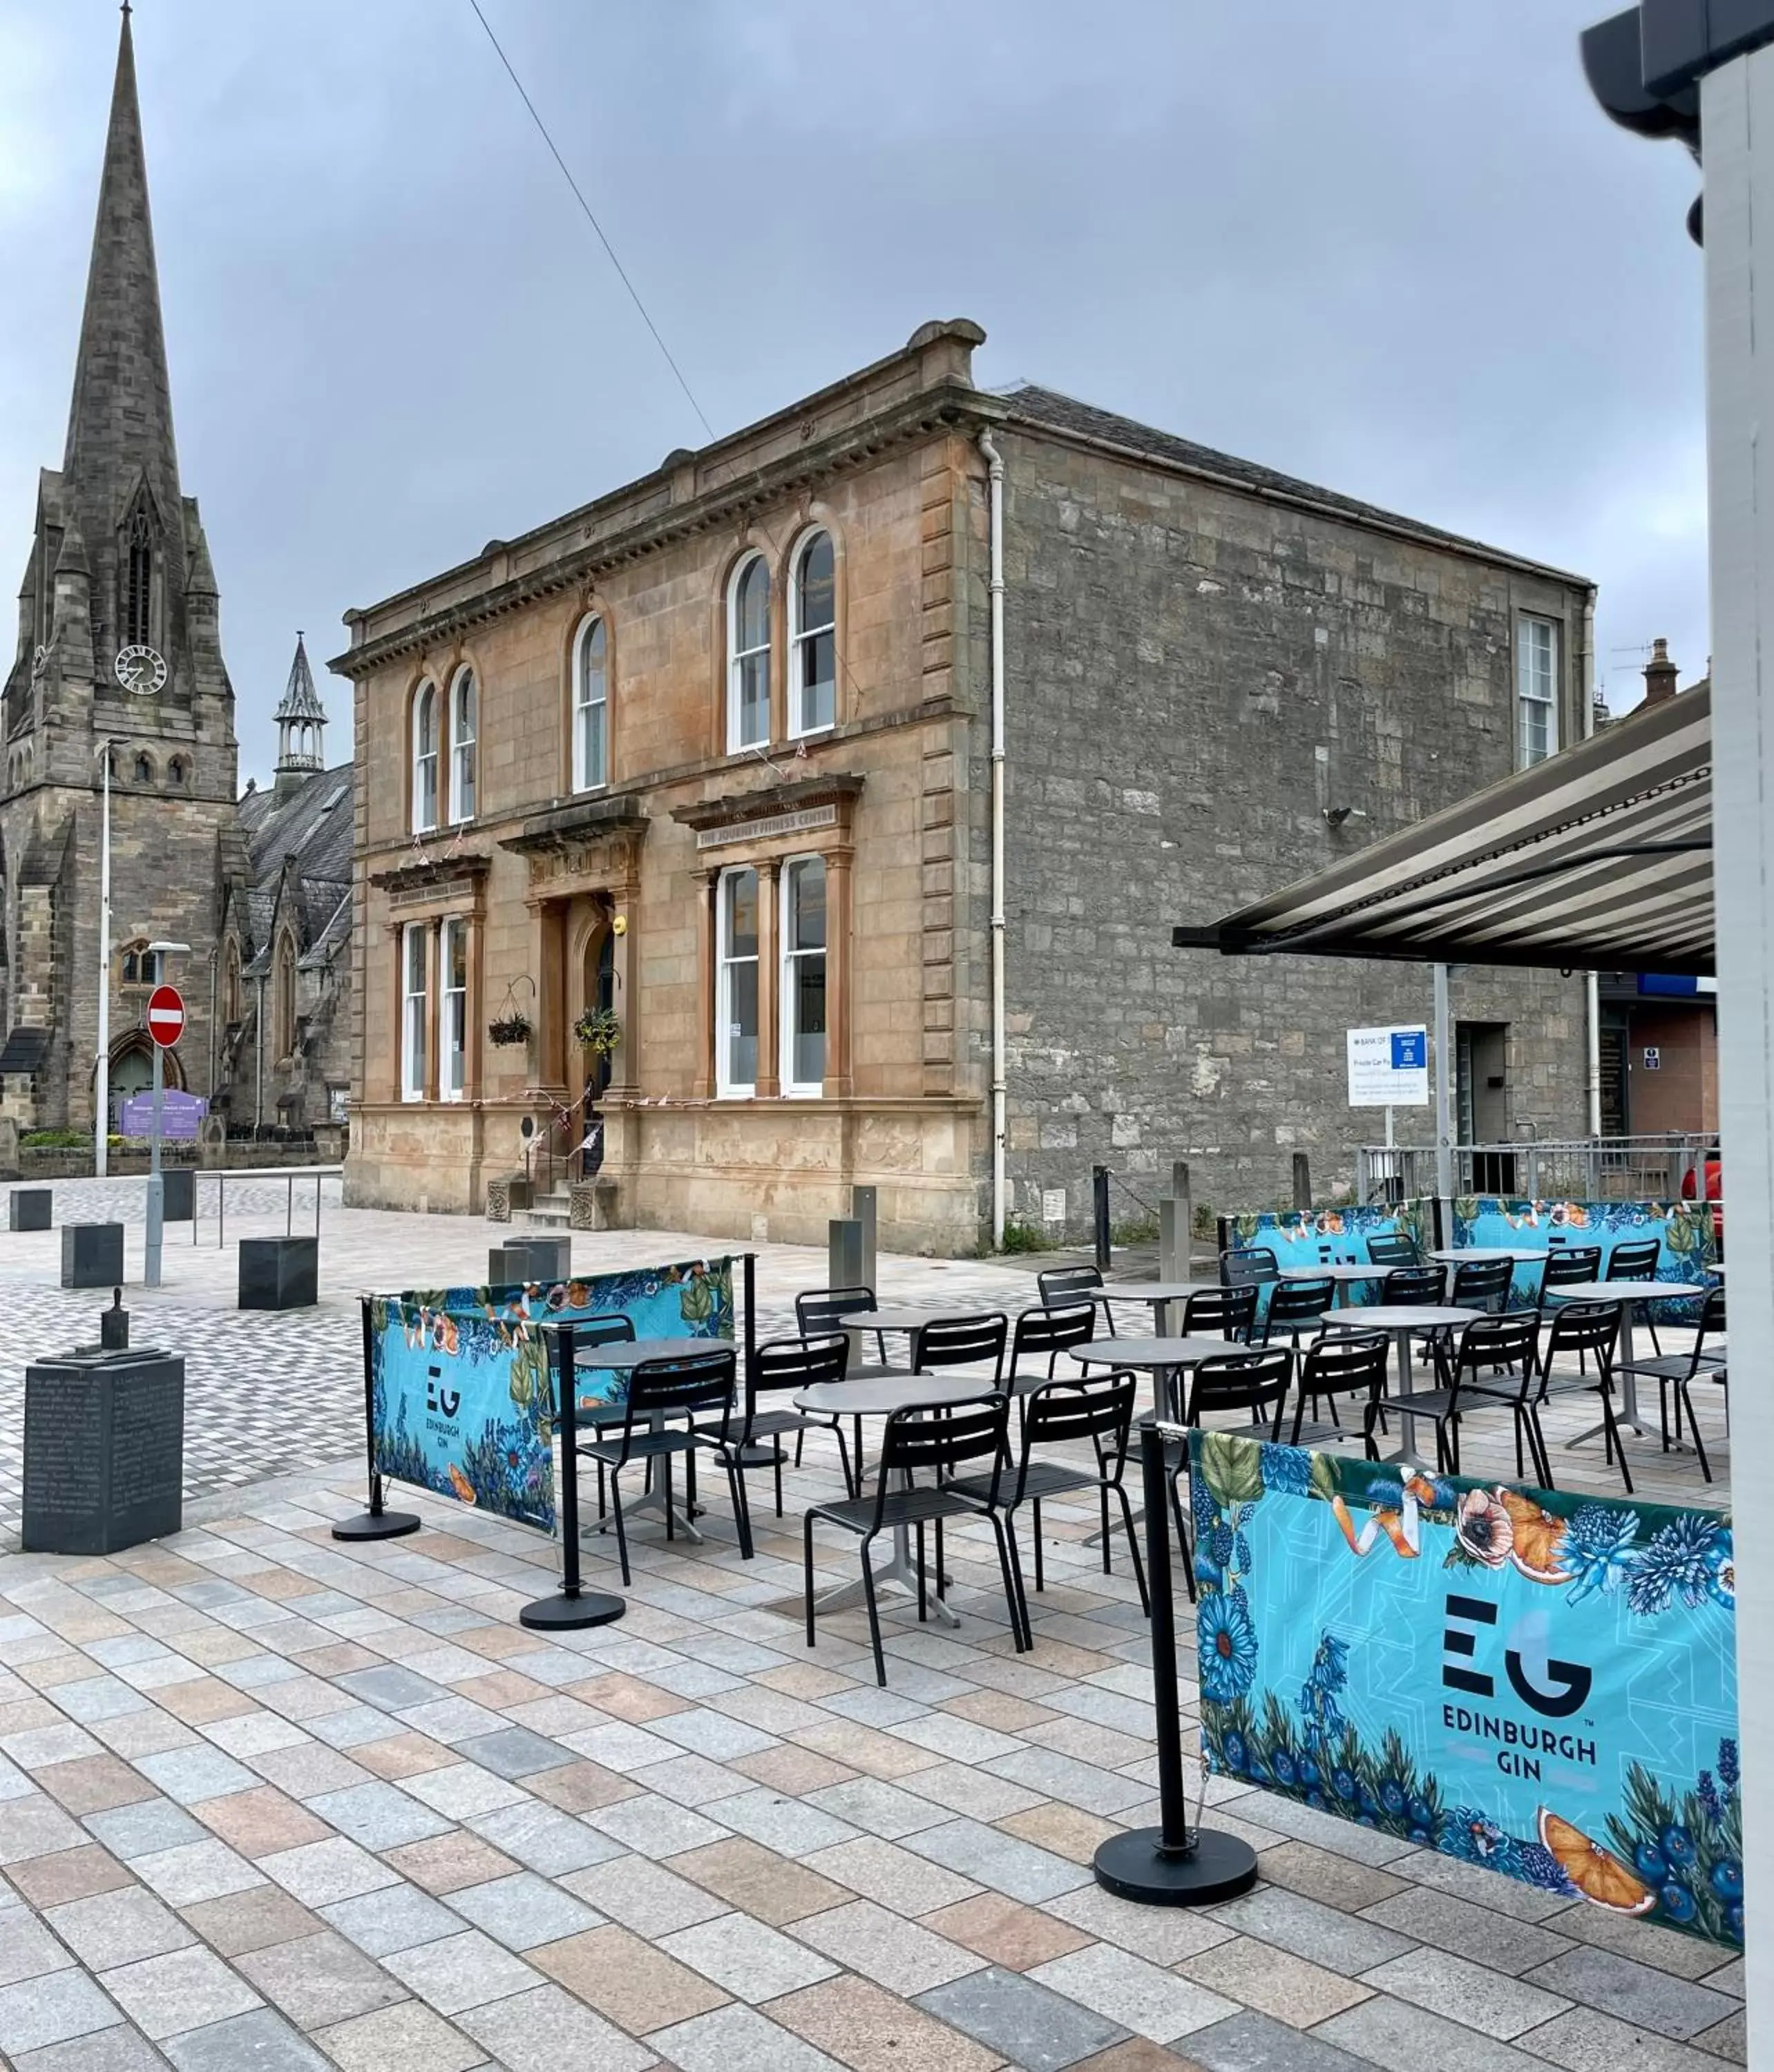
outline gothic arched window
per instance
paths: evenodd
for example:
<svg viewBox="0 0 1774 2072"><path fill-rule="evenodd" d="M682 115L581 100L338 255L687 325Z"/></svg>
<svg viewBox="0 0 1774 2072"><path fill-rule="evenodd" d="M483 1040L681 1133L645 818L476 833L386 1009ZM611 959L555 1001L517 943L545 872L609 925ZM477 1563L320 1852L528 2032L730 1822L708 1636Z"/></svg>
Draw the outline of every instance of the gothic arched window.
<svg viewBox="0 0 1774 2072"><path fill-rule="evenodd" d="M296 997L296 960L294 943L286 934L279 941L275 968L274 1007L274 1054L280 1059L293 1055L295 1042Z"/></svg>
<svg viewBox="0 0 1774 2072"><path fill-rule="evenodd" d="M152 582L153 575L151 532L147 510L138 504L130 520L127 545L123 645L146 645L153 643Z"/></svg>

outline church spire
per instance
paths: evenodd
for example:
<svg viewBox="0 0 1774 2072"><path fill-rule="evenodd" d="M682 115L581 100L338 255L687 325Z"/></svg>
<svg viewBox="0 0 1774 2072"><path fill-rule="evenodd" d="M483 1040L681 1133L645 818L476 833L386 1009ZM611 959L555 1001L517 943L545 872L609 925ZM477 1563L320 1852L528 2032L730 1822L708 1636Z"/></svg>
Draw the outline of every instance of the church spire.
<svg viewBox="0 0 1774 2072"><path fill-rule="evenodd" d="M134 508L146 504L167 593L182 590L184 555L179 486L129 10L124 9L63 469L64 490L78 513L101 582L112 577L108 547L129 525Z"/></svg>
<svg viewBox="0 0 1774 2072"><path fill-rule="evenodd" d="M298 631L295 651L285 693L274 715L278 728L278 747L275 775L280 786L288 779L298 779L324 768L323 736L327 715L315 689L302 631Z"/></svg>

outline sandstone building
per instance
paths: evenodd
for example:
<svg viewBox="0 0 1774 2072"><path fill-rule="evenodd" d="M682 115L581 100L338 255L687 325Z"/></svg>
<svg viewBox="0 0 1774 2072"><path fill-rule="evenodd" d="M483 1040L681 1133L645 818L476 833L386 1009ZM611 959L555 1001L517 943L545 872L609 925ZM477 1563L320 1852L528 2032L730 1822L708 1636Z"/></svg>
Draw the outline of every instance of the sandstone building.
<svg viewBox="0 0 1774 2072"><path fill-rule="evenodd" d="M1257 968L1171 952L1174 920L1233 906L1574 738L1585 722L1591 589L1580 580L1271 473L1034 387L992 395L972 382L973 323L927 324L902 351L701 451L674 450L652 475L348 618L357 738L352 1198L465 1210L514 1170L559 1179L601 1112L604 1206L619 1222L814 1241L858 1182L877 1186L883 1242L948 1253L974 1249L999 1215L1077 1230L1096 1161L1134 1180L1186 1155L1216 1204L1272 1203L1299 1146L1333 1180L1380 1121L1344 1106L1344 1029L1425 1015L1426 976L1326 962ZM1454 981L1471 1105L1500 1133L1580 1134L1586 1111L1582 982L1468 969ZM620 1030L607 1064L576 1040L575 1023L603 1006ZM1002 1056L1002 1177L994 1175L994 1059ZM994 868L994 770L1002 779L1002 863ZM994 1014L994 936L1002 944L1002 1017Z"/></svg>
<svg viewBox="0 0 1774 2072"><path fill-rule="evenodd" d="M301 1039L281 1061L269 1123L324 1120L345 1071L327 1052L334 957L342 974L345 853L293 870L317 884L333 870L333 909L317 923L323 891L290 897L292 844L267 825L329 776L316 765L320 713L304 655L297 657L312 709L283 724L276 795L238 804L235 697L220 648L217 584L196 502L183 493L175 447L130 20L125 11L63 465L40 474L35 532L22 585L17 653L5 684L0 789L0 1075L4 1112L27 1127L94 1127L98 1052L103 778L109 758L112 884L109 1081L113 1109L150 1080L150 1050L143 1022L148 993L162 976L178 983L187 1006L184 1036L167 1056L167 1083L214 1100L241 1126L242 1059L253 1056L253 959L293 943L297 970L280 1001L310 993L278 1026ZM224 919L233 909L231 940L238 965L224 968ZM189 945L163 972L156 941Z"/></svg>

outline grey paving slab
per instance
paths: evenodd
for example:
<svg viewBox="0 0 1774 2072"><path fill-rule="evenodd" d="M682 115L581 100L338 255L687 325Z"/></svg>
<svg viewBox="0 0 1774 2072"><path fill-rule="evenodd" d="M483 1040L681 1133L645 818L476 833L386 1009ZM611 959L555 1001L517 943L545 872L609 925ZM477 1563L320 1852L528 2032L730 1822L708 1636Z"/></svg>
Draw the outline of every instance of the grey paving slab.
<svg viewBox="0 0 1774 2072"><path fill-rule="evenodd" d="M1423 1947L1361 1973L1362 1982L1506 2041L1564 2012L1570 2000L1558 1994L1478 1965L1447 1951Z"/></svg>
<svg viewBox="0 0 1774 2072"><path fill-rule="evenodd" d="M194 1946L102 1971L100 1983L150 2039L159 2041L182 2031L224 2020L260 2004L259 1998L236 1973L206 1947Z"/></svg>
<svg viewBox="0 0 1774 2072"><path fill-rule="evenodd" d="M335 1679L340 1688L381 1710L397 1712L448 1700L448 1689L397 1665L390 1664L351 1671Z"/></svg>
<svg viewBox="0 0 1774 2072"><path fill-rule="evenodd" d="M116 2026L25 2054L15 2061L16 2072L165 2072L168 2062L156 2047L132 2026Z"/></svg>
<svg viewBox="0 0 1774 2072"><path fill-rule="evenodd" d="M261 1870L220 1842L210 1839L140 1856L132 1860L130 1868L170 1906L180 1907L252 1889L266 1881Z"/></svg>
<svg viewBox="0 0 1774 2072"><path fill-rule="evenodd" d="M559 2072L566 2066L576 2072L637 2072L657 2062L652 2050L623 2033L553 1983L467 2011L458 2017L460 2025L509 2072Z"/></svg>
<svg viewBox="0 0 1774 2072"><path fill-rule="evenodd" d="M1317 2032L1302 2033L1260 2013L1246 2011L1190 2035L1185 2045L1188 2058L1208 2072L1364 2072L1368 2062L1322 2038Z"/></svg>
<svg viewBox="0 0 1774 2072"><path fill-rule="evenodd" d="M373 1782L335 1793L323 1794L307 1802L310 1811L353 1840L372 1850L381 1851L447 1832L453 1823L389 1783Z"/></svg>
<svg viewBox="0 0 1774 2072"><path fill-rule="evenodd" d="M465 1761L478 1765L508 1780L521 1778L574 1762L575 1754L558 1742L522 1727L508 1727L488 1734L470 1737L455 1745L455 1751Z"/></svg>
<svg viewBox="0 0 1774 2072"><path fill-rule="evenodd" d="M320 1916L370 1956L377 1957L460 1932L461 1920L439 1901L410 1884L398 1884L380 1890L322 1906L316 1910Z"/></svg>
<svg viewBox="0 0 1774 2072"><path fill-rule="evenodd" d="M526 1872L459 1889L448 1895L447 1906L464 1920L512 1951L523 1951L573 1935L597 1925L601 1918L593 1909L533 1872Z"/></svg>
<svg viewBox="0 0 1774 2072"><path fill-rule="evenodd" d="M515 1782L475 1763L464 1761L403 1778L402 1790L453 1822L508 1806L524 1803L529 1795Z"/></svg>
<svg viewBox="0 0 1774 2072"><path fill-rule="evenodd" d="M406 1998L404 1988L373 1960L335 1930L330 1930L237 1956L233 1963L250 1984L304 2031L364 2015Z"/></svg>
<svg viewBox="0 0 1774 2072"><path fill-rule="evenodd" d="M44 1917L48 1924L88 1967L109 1967L165 1954L196 1940L187 1925L148 1891L137 1885L98 1894L50 1909Z"/></svg>
<svg viewBox="0 0 1774 2072"><path fill-rule="evenodd" d="M36 1918L22 1908L0 1915L0 1988L70 1967L76 1960Z"/></svg>
<svg viewBox="0 0 1774 2072"><path fill-rule="evenodd" d="M993 1966L920 1995L915 2004L1010 2061L1024 2072L1060 2072L1123 2041L1129 2033L1116 2023L1019 1975Z"/></svg>
<svg viewBox="0 0 1774 2072"><path fill-rule="evenodd" d="M1273 1943L1344 1976L1353 1976L1409 1952L1414 1946L1411 1938L1392 1929L1348 1914L1282 1888L1261 1885L1249 1893L1210 1911L1212 1918L1225 1926Z"/></svg>
<svg viewBox="0 0 1774 2072"><path fill-rule="evenodd" d="M636 1855L624 1855L569 1875L562 1882L603 1915L652 1941L729 1910L727 1902L666 1866Z"/></svg>
<svg viewBox="0 0 1774 2072"><path fill-rule="evenodd" d="M38 1791L0 1802L0 1866L78 1845L87 1838L80 1827L63 1809Z"/></svg>
<svg viewBox="0 0 1774 2072"><path fill-rule="evenodd" d="M587 1822L609 1843L611 1853L626 1851L659 1860L727 1839L733 1831L713 1819L652 1793L594 1810L586 1816Z"/></svg>
<svg viewBox="0 0 1774 2072"><path fill-rule="evenodd" d="M662 1938L658 1947L739 2000L755 2005L832 1976L834 1967L814 1951L766 1924L738 1913L729 1913Z"/></svg>
<svg viewBox="0 0 1774 2072"><path fill-rule="evenodd" d="M1035 1904L1091 1882L1089 1869L982 1823L962 1819L906 1836L899 1846L1019 1901Z"/></svg>
<svg viewBox="0 0 1774 2072"><path fill-rule="evenodd" d="M123 2021L121 2011L89 1976L76 1969L0 1988L0 2051L14 2058L35 2049L88 2035Z"/></svg>
<svg viewBox="0 0 1774 2072"><path fill-rule="evenodd" d="M1521 1975L1571 1948L1570 1939L1546 1927L1517 1921L1449 1893L1414 1888L1364 1910L1364 1918L1414 1938L1470 1959L1496 1970Z"/></svg>
<svg viewBox="0 0 1774 2072"><path fill-rule="evenodd" d="M134 1766L175 1803L187 1806L225 1794L254 1788L261 1782L256 1774L218 1749L200 1744L196 1747L176 1749L137 1758Z"/></svg>
<svg viewBox="0 0 1774 2072"><path fill-rule="evenodd" d="M189 2031L167 2041L167 2054L179 2072L332 2072L325 2058L281 2016L270 2008L263 2008Z"/></svg>
<svg viewBox="0 0 1774 2072"><path fill-rule="evenodd" d="M1736 2012L1738 2004L1729 1996L1603 1951L1578 1946L1531 1973L1533 1984L1591 2006L1599 2006L1634 2025L1676 2040L1686 2040Z"/></svg>
<svg viewBox="0 0 1774 2072"><path fill-rule="evenodd" d="M1546 2060L1519 2045L1503 2043L1419 2007L1379 1995L1315 2025L1311 2034L1388 2072L1426 2072L1430 2066L1458 2068L1458 2072L1542 2072ZM1612 2060L1607 2072L1648 2072L1636 2057ZM1528 2032L1525 2041L1535 2052L1543 2030Z"/></svg>
<svg viewBox="0 0 1774 2072"><path fill-rule="evenodd" d="M459 1934L387 1955L384 1966L413 1992L445 2015L451 2015L515 1993L527 1992L545 1982L532 1967L477 1930L465 1930Z"/></svg>
<svg viewBox="0 0 1774 2072"><path fill-rule="evenodd" d="M121 1860L127 1862L140 1856L210 1839L210 1831L168 1798L154 1798L86 1815L83 1823L89 1834ZM247 1773L251 1784L260 1781Z"/></svg>
<svg viewBox="0 0 1774 2072"><path fill-rule="evenodd" d="M797 1857L857 1838L858 1829L814 1805L767 1790L755 1790L720 1801L714 1815L725 1827L784 1856Z"/></svg>
<svg viewBox="0 0 1774 2072"><path fill-rule="evenodd" d="M1023 1975L1155 2043L1168 2043L1240 2012L1237 2004L1122 1949L1099 1943L1039 1965Z"/></svg>
<svg viewBox="0 0 1774 2072"><path fill-rule="evenodd" d="M466 1826L526 1867L555 1878L624 1852L626 1844L551 1806L528 1801L467 1820Z"/></svg>
<svg viewBox="0 0 1774 2072"><path fill-rule="evenodd" d="M902 1918L868 1901L860 1900L797 1920L793 1927L794 1936L841 1965L906 1998L984 1967L985 1959L925 1927Z"/></svg>
<svg viewBox="0 0 1774 2072"><path fill-rule="evenodd" d="M648 2035L648 2045L682 2072L846 2072L843 2066L748 2006L727 2007Z"/></svg>
<svg viewBox="0 0 1774 2072"><path fill-rule="evenodd" d="M401 1882L399 1873L345 1836L334 1836L259 1858L258 1868L305 1906L315 1906L364 1894Z"/></svg>

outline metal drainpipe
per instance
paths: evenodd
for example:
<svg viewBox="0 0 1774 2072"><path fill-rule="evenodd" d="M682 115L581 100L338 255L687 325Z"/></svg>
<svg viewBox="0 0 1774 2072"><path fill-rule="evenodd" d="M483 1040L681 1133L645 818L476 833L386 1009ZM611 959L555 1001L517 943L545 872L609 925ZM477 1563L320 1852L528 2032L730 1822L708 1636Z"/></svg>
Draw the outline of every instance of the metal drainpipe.
<svg viewBox="0 0 1774 2072"><path fill-rule="evenodd" d="M1592 970L1586 975L1586 1001L1588 1127L1591 1137L1599 1139L1602 1133L1601 1090L1600 1009L1598 973ZM1595 592L1592 587L1586 594L1580 621L1578 678L1583 701L1582 732L1585 739L1594 733L1595 696L1594 627Z"/></svg>
<svg viewBox="0 0 1774 2072"><path fill-rule="evenodd" d="M256 1050L255 1132L263 1127L265 995L266 976L262 974L257 982Z"/></svg>
<svg viewBox="0 0 1774 2072"><path fill-rule="evenodd" d="M1005 730L1002 511L1003 463L989 431L982 431L977 441L989 470L991 717L990 757L991 881L990 908L991 1026L992 1240L994 1251L1002 1248L1006 1215L1004 790Z"/></svg>

